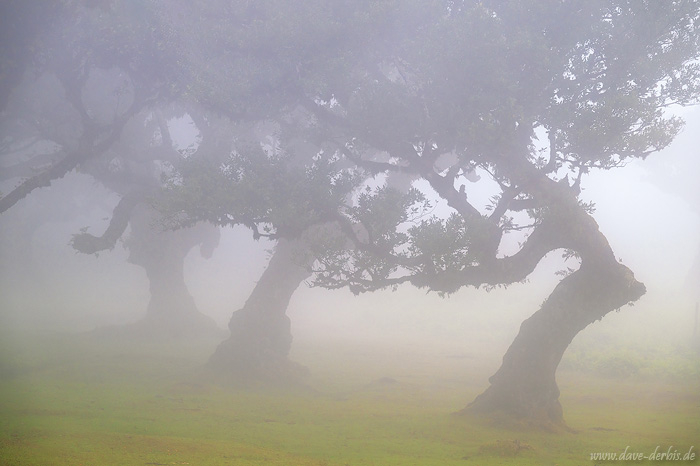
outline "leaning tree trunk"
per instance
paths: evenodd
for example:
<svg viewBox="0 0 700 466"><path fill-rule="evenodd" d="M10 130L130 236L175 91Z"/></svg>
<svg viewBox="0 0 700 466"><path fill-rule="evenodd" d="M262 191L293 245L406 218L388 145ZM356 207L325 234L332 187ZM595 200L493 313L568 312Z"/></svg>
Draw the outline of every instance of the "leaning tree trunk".
<svg viewBox="0 0 700 466"><path fill-rule="evenodd" d="M266 269L242 309L235 311L229 323L230 337L220 345L210 359L209 365L220 375L229 376L238 381L260 380L276 381L298 376L302 371L301 367L287 359L292 343L291 324L286 312L290 299L297 288L311 273L300 265L298 242L294 241L280 240Z"/></svg>
<svg viewBox="0 0 700 466"><path fill-rule="evenodd" d="M209 256L218 242L218 230L211 226L203 224L185 229L173 231L163 231L157 222L157 215L149 208L142 207L135 209L130 219L131 235L126 242L129 253L129 261L144 268L148 277L151 296L146 315L143 320L133 325L134 330L140 328L152 335L159 335L171 337L201 337L221 335L222 331L213 320L200 312L187 288L184 278L184 259L192 248L199 245L203 256Z"/></svg>
<svg viewBox="0 0 700 466"><path fill-rule="evenodd" d="M580 269L561 281L536 313L522 323L519 333L503 358L502 367L489 379L491 386L475 399L463 412L492 412L501 411L513 418L520 419L543 426L564 424L558 389L555 378L556 369L565 351L576 335L589 324L600 319L609 312L639 298L644 292L644 286L636 280L628 268L618 263L597 265L583 262Z"/></svg>
<svg viewBox="0 0 700 466"><path fill-rule="evenodd" d="M560 282L537 312L524 321L517 336L504 356L501 367L490 379L490 387L461 412L504 412L506 416L544 427L565 426L555 374L564 352L577 334L590 324L601 319L608 313L640 298L646 290L643 284L636 280L632 271L617 261L611 247L593 217L583 210L567 185L552 181L527 162L521 162L514 173L535 198L547 205L548 222L559 227L554 233L558 244L576 251L582 260L580 268Z"/></svg>

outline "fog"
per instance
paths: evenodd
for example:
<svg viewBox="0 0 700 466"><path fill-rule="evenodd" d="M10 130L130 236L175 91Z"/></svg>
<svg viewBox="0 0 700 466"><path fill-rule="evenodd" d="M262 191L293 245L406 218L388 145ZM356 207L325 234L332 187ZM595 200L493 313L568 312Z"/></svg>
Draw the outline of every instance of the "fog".
<svg viewBox="0 0 700 466"><path fill-rule="evenodd" d="M516 456L533 464L579 464L607 451L666 449L663 459L694 458L700 412L700 65L700 5L673 1L667 10L649 2L345 2L190 2L130 1L12 2L0 3L0 464L289 464L312 465L437 464L499 464Z"/></svg>
<svg viewBox="0 0 700 466"><path fill-rule="evenodd" d="M586 329L577 339L586 340L613 334L615 339L646 341L650 345L690 340L694 330L694 306L698 299L698 259L700 252L700 223L696 175L700 172L696 155L700 134L700 113L694 109L682 113L688 124L670 148L623 168L593 173L583 181L583 199L596 203L595 217L617 255L647 287L647 294L635 305L625 307ZM91 232L104 232L118 197L88 176L74 173L35 193L0 218L2 244L3 328L31 332L83 332L102 326L136 321L144 314L149 298L147 279L142 269L126 261L128 254L121 242L112 250L93 255L78 254L68 245L72 236L87 226ZM465 289L446 297L407 286L355 296L346 290L330 291L302 285L295 293L288 310L295 338L348 339L401 342L410 346L450 345L498 359L514 337L522 321L534 312L558 282L557 270L577 266L575 260L565 264L555 250L540 264L527 282L489 291ZM195 248L187 256L185 265L186 283L199 309L225 329L233 311L242 308L269 260L275 243L266 239L255 240L245 227L223 228L220 243L210 259L203 258ZM182 134L182 145L193 137L186 127Z"/></svg>

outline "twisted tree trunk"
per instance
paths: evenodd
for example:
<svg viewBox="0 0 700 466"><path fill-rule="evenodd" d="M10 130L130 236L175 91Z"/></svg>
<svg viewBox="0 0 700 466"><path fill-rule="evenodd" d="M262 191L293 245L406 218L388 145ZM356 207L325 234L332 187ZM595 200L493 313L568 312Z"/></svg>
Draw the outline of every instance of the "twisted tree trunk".
<svg viewBox="0 0 700 466"><path fill-rule="evenodd" d="M580 331L609 312L639 298L645 292L644 285L634 279L632 272L626 267L618 263L608 264L591 264L584 261L579 270L562 280L537 312L522 323L519 333L505 355L501 367L489 380L492 385L461 412L490 412L501 411L510 417L526 420L541 426L556 426L564 423L555 376L556 369L566 349Z"/></svg>
<svg viewBox="0 0 700 466"><path fill-rule="evenodd" d="M299 264L297 241L280 240L268 265L243 308L233 313L229 326L231 333L230 337L221 343L210 359L209 364L218 374L231 376L237 380L279 380L297 376L304 372L301 366L289 360L288 355L292 344L291 323L286 311L293 293L304 280L310 276L310 272Z"/></svg>
<svg viewBox="0 0 700 466"><path fill-rule="evenodd" d="M461 412L503 412L509 417L546 427L565 426L555 376L556 370L566 349L577 334L590 324L601 319L608 313L640 298L646 291L645 286L636 280L632 271L617 261L611 247L594 219L579 205L577 197L566 184L554 182L526 161L516 159L511 162L512 176L525 186L535 198L547 206L545 216L558 227L555 233L560 244L577 252L582 260L580 268L560 282L538 311L522 323L519 333L505 355L501 367L490 379L490 387Z"/></svg>

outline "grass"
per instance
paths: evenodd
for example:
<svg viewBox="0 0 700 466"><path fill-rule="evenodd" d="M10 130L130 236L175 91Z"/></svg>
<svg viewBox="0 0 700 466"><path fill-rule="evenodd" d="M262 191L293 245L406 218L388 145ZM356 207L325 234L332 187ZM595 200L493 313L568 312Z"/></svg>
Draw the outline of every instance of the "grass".
<svg viewBox="0 0 700 466"><path fill-rule="evenodd" d="M526 430L502 430L485 422L452 415L482 390L492 367L466 355L415 348L393 348L345 343L295 342L294 359L307 365L311 372L307 389L273 390L235 390L196 379L197 369L214 348L210 342L188 347L101 341L86 337L56 337L33 341L2 341L0 361L0 465L14 465L269 465L592 465L591 452L621 452L627 447L650 455L658 445L665 452L670 446L681 452L700 447L700 385L697 378L658 380L648 377L607 377L565 370L559 377L566 420L576 432L555 434Z"/></svg>

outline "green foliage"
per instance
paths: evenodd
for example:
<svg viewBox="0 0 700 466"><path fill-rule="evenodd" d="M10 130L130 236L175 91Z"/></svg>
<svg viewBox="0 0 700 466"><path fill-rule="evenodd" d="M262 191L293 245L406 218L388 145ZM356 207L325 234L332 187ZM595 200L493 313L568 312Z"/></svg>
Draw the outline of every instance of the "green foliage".
<svg viewBox="0 0 700 466"><path fill-rule="evenodd" d="M409 248L411 255L423 257L426 268L432 266L431 272L454 270L459 270L473 261L469 251L470 237L468 225L460 215L452 214L447 220L443 221L435 217L421 222L418 226L410 227L409 232L411 238Z"/></svg>
<svg viewBox="0 0 700 466"><path fill-rule="evenodd" d="M374 68L363 63L354 65L365 73L355 74L357 81L351 94L339 92L335 117L341 116L351 131L348 137L353 145L361 143L388 151L400 167L410 167L420 174L429 165L431 154L452 153L459 158L454 168L481 167L488 170L495 180L520 195L531 194L526 181L515 182L507 175L511 157L531 158L536 127L544 128L550 135L552 169L541 162L542 173L557 170L557 178L576 180L594 168L607 169L623 165L628 158L644 157L667 146L681 128L681 121L664 113L670 103L690 104L696 102L700 75L694 62L699 51L696 29L700 13L697 2L674 2L667 10L648 3L610 2L467 2L432 3L415 16L400 7L392 13L413 27L410 35L392 31L391 52L384 55ZM409 255L422 258L425 267L405 268L405 253L390 259L412 273L425 276L438 272L453 271L494 259L497 230L486 228L482 219L463 208L449 220L428 219L408 231ZM529 212L533 227L537 229L544 217L567 218L571 213L552 206L557 203L540 198ZM496 221L501 233L517 227L506 209ZM398 250L407 238L396 234L394 246L382 245L382 250ZM459 169L444 174L451 184ZM593 205L578 204L585 212L593 213ZM491 208L494 213L497 205L505 196L499 194ZM444 189L439 194L452 203Z"/></svg>
<svg viewBox="0 0 700 466"><path fill-rule="evenodd" d="M388 286L391 278L403 265L395 259L400 258L410 261L413 255L409 243L409 235L405 231L410 223L418 220L430 208L430 204L417 189L409 189L405 194L385 186L373 189L368 186L358 194L356 201L349 207L342 209L342 216L337 218L342 224L350 228L343 230L326 231L326 240L308 243L318 261L315 285L330 288L348 286L353 293L358 293ZM363 244L372 246L365 248Z"/></svg>
<svg viewBox="0 0 700 466"><path fill-rule="evenodd" d="M422 194L413 188L405 195L393 189L385 187L374 189L367 187L365 191L359 194L356 204L346 210L346 214L356 223L362 226L370 242L382 248L390 247L396 244L403 244L408 239L407 235L398 231L398 227L409 220L410 215L416 215L422 210L427 208L427 202Z"/></svg>
<svg viewBox="0 0 700 466"><path fill-rule="evenodd" d="M235 152L221 164L212 159L193 157L183 161L178 171L166 179L166 187L157 204L166 217L168 227L178 227L203 220L218 225L230 225L243 224L253 229L255 235L294 237L299 235L309 227L331 219L343 201L360 181L355 171L338 167L339 159L320 153L307 165L299 164L290 154L266 152L260 145L252 145Z"/></svg>

